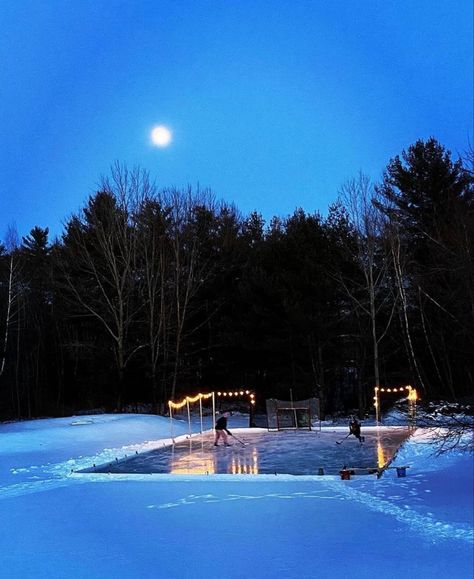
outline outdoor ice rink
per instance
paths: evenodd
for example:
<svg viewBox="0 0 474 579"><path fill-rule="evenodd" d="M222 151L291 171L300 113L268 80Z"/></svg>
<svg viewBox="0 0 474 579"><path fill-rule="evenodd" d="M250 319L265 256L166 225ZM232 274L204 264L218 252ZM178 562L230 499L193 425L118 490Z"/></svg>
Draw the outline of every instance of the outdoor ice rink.
<svg viewBox="0 0 474 579"><path fill-rule="evenodd" d="M87 472L114 473L154 473L184 475L243 474L337 475L344 466L356 470L355 474L366 475L373 469L381 469L392 460L400 447L410 434L408 427L397 426L377 427L363 428L364 443L360 444L354 436L347 437L348 429L344 427L326 427L309 430L290 430L270 432L266 429L250 428L239 428L232 431L235 436L229 438L230 447L213 445L213 432L209 431L188 437L180 437L174 445L165 446L121 460L91 468Z"/></svg>

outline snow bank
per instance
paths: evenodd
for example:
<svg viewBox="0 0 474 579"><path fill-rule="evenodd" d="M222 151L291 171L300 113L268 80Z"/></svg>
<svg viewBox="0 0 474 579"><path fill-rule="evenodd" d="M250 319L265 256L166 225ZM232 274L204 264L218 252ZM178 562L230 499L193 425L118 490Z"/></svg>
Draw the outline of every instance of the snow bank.
<svg viewBox="0 0 474 579"><path fill-rule="evenodd" d="M0 425L0 515L4 532L0 534L1 576L11 579L116 578L216 579L224 576L228 579L294 577L301 579L350 577L354 579L449 576L455 579L473 577L473 457L457 452L433 458L431 445L421 433L404 445L397 458L410 465L406 478L398 478L394 469L378 480L373 477L357 477L345 482L336 477L281 477L267 478L227 475L224 479L184 477L156 478L151 475L133 479L119 475L76 476L70 468L92 458L100 459L125 452L140 451L170 439L170 422L163 417L130 415L95 415ZM179 436L187 436L188 423L175 423L173 427Z"/></svg>

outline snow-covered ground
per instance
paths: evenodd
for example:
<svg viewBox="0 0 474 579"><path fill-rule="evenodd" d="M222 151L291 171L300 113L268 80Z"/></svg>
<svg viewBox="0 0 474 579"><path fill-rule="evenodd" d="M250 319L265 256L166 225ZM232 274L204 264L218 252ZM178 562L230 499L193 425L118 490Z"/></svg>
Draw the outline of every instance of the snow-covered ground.
<svg viewBox="0 0 474 579"><path fill-rule="evenodd" d="M230 578L375 578L430 577L447 574L452 579L468 579L474 577L473 502L473 457L457 451L435 458L428 434L420 430L399 450L395 463L410 465L406 478L398 478L395 470L388 470L380 480L370 475L341 480L339 476L309 476L232 474L228 475L82 474L77 470L137 455L170 442L170 421L159 416L130 415L100 415L0 424L0 554L2 578ZM185 441L189 424L175 421L172 436ZM238 430L239 417L232 417L229 426L236 435L245 438L247 432ZM323 426L322 437L326 429L344 437L348 427Z"/></svg>

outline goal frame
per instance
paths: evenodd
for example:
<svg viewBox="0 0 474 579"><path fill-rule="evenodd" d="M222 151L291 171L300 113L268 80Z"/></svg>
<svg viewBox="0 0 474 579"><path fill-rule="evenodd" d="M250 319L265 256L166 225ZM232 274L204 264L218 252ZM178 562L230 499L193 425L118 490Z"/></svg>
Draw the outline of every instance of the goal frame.
<svg viewBox="0 0 474 579"><path fill-rule="evenodd" d="M303 412L306 418L304 424L300 424L299 428L307 428L311 431L314 427L313 422L319 419L319 429L321 429L319 399L314 397L302 400L284 400L271 398L266 400L267 425L268 431L273 431L286 429L290 423L289 429L294 429L298 428L298 419L289 422L288 417L283 425L281 418L284 414L290 412L297 415ZM281 415L279 420L277 409L282 409ZM306 424L306 419L310 423Z"/></svg>
<svg viewBox="0 0 474 579"><path fill-rule="evenodd" d="M311 410L310 406L295 406L291 407L276 407L277 431L286 430L296 430L303 429L311 430ZM294 420L291 425L284 424L286 418ZM284 414L285 418L282 418Z"/></svg>

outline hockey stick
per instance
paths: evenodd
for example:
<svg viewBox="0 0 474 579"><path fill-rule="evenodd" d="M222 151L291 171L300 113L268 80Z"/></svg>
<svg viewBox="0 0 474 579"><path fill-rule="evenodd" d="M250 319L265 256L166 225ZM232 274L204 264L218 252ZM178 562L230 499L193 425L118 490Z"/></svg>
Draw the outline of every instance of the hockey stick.
<svg viewBox="0 0 474 579"><path fill-rule="evenodd" d="M336 444L341 444L350 436L351 436L352 433L349 433L345 438L340 441L336 441Z"/></svg>
<svg viewBox="0 0 474 579"><path fill-rule="evenodd" d="M232 437L236 439L238 442L244 446L246 446L246 443L241 440L233 434L232 433Z"/></svg>

